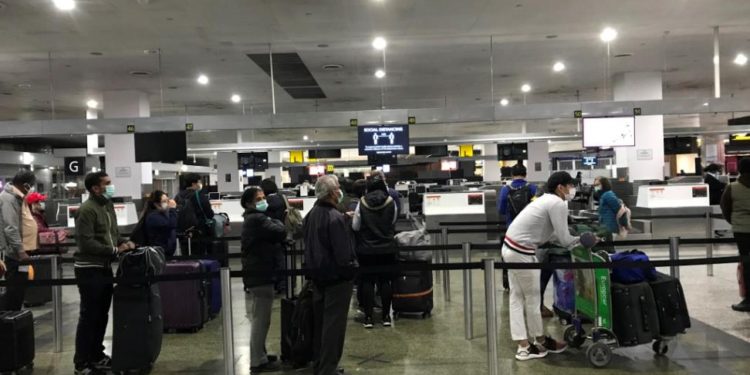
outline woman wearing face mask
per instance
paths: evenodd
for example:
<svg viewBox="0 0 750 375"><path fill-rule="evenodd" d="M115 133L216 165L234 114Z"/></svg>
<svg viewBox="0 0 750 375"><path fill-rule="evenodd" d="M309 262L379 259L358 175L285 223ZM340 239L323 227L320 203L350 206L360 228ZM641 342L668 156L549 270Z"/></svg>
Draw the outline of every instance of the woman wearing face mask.
<svg viewBox="0 0 750 375"><path fill-rule="evenodd" d="M610 234L615 235L619 233L619 228L617 216L621 206L621 201L612 190L611 184L608 178L604 177L598 177L594 183L594 191L599 197L599 206L598 210L599 220L601 227L606 229Z"/></svg>
<svg viewBox="0 0 750 375"><path fill-rule="evenodd" d="M26 197L26 201L29 205L32 215L36 222L39 234L50 230L46 220L44 216L45 207L46 195L41 194L36 192L30 192Z"/></svg>
<svg viewBox="0 0 750 375"><path fill-rule="evenodd" d="M144 228L147 246L158 246L162 248L166 256L173 256L175 252L177 240L176 235L177 221L176 204L174 200L171 200L165 192L157 190L153 192L147 202L143 212L144 224Z"/></svg>
<svg viewBox="0 0 750 375"><path fill-rule="evenodd" d="M260 188L251 187L244 191L240 202L245 211L241 239L243 274L243 282L248 295L246 303L246 311L251 324L250 355L251 373L278 371L281 367L274 356L269 356L265 351L265 343L270 324L274 293L274 287L276 280L274 276L275 266L275 258L283 249L283 242L287 236L284 224L277 219L273 219L266 214L268 207L264 192Z"/></svg>

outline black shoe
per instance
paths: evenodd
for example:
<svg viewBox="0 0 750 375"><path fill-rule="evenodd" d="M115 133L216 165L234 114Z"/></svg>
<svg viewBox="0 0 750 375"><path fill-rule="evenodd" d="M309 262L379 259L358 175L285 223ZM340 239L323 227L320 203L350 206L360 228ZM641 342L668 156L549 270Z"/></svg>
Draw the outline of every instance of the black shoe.
<svg viewBox="0 0 750 375"><path fill-rule="evenodd" d="M92 363L93 366L102 371L110 371L112 366L112 361L110 357L106 355L103 355L103 356L99 361Z"/></svg>
<svg viewBox="0 0 750 375"><path fill-rule="evenodd" d="M266 357L269 363L273 362L277 362L278 360L278 356L276 355L266 355Z"/></svg>
<svg viewBox="0 0 750 375"><path fill-rule="evenodd" d="M391 327L392 325L392 321L390 316L389 315L385 315L382 319L382 325L385 327Z"/></svg>
<svg viewBox="0 0 750 375"><path fill-rule="evenodd" d="M97 368L96 368L94 364L86 364L88 365L80 366L75 366L74 375L106 375L106 372Z"/></svg>
<svg viewBox="0 0 750 375"><path fill-rule="evenodd" d="M281 366L277 361L275 362L269 362L259 366L253 367L250 368L250 373L253 374L269 372L276 372L281 370Z"/></svg>
<svg viewBox="0 0 750 375"><path fill-rule="evenodd" d="M750 312L750 300L746 299L747 300L744 300L738 304L732 305L731 307L734 311L743 312Z"/></svg>
<svg viewBox="0 0 750 375"><path fill-rule="evenodd" d="M364 328L368 329L372 329L374 326L372 317L365 317L363 325Z"/></svg>

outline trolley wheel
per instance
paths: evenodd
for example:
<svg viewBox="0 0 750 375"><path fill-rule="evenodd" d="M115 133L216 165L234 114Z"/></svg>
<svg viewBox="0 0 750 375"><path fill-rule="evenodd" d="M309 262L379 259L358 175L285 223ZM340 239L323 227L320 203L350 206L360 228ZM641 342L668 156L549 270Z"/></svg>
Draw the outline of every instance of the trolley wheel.
<svg viewBox="0 0 750 375"><path fill-rule="evenodd" d="M588 359L592 366L596 368L603 368L609 365L611 361L612 357L612 353L611 348L607 345L601 342L596 342L588 347L586 355Z"/></svg>
<svg viewBox="0 0 750 375"><path fill-rule="evenodd" d="M661 356L666 355L669 349L668 344L660 340L658 340L653 343L652 348L656 355Z"/></svg>
<svg viewBox="0 0 750 375"><path fill-rule="evenodd" d="M564 332L564 339L569 346L576 349L581 347L585 341L585 337L581 336L577 331L576 326L568 326Z"/></svg>

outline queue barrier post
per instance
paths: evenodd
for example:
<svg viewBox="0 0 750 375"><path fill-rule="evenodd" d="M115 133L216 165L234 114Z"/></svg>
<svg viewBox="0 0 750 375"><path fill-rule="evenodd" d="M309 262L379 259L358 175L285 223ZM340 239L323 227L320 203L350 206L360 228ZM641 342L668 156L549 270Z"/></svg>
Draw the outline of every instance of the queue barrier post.
<svg viewBox="0 0 750 375"><path fill-rule="evenodd" d="M447 270L443 270L443 280L442 278L444 299L447 303L451 301L450 288L450 271L446 269ZM448 253L447 248L449 244L448 239L448 228L444 227L441 230L442 239L444 247L442 251L442 263L446 264L450 262Z"/></svg>
<svg viewBox="0 0 750 375"><path fill-rule="evenodd" d="M225 374L230 375L235 375L234 358L234 345L233 330L232 307L230 269L226 267L220 269L221 294L223 306L222 305L223 325L223 350L225 369Z"/></svg>
<svg viewBox="0 0 750 375"><path fill-rule="evenodd" d="M487 340L488 370L488 375L498 375L498 359L497 336L498 329L497 324L496 297L496 289L495 272L494 267L495 263L494 259L483 259L485 290L485 302L486 318Z"/></svg>
<svg viewBox="0 0 750 375"><path fill-rule="evenodd" d="M52 312L53 322L53 331L54 353L60 353L63 351L63 325L62 312L63 308L62 303L62 285L54 285L52 288L52 296L53 308ZM51 277L54 281L62 278L61 271L60 257L58 255L51 257Z"/></svg>
<svg viewBox="0 0 750 375"><path fill-rule="evenodd" d="M473 306L472 283L472 275L470 269L463 269L463 283L464 305L465 340L473 340ZM471 263L471 243L467 242L463 244L463 263Z"/></svg>
<svg viewBox="0 0 750 375"><path fill-rule="evenodd" d="M706 213L706 239L712 239L714 234L713 225L713 221L711 216L712 208L708 206ZM714 244L712 243L706 243L706 258L711 259L713 258ZM711 277L714 276L714 269L713 264L707 264L707 276Z"/></svg>
<svg viewBox="0 0 750 375"><path fill-rule="evenodd" d="M680 237L669 237L669 257L670 261L679 260L679 255ZM680 279L680 271L679 266L671 265L670 268L670 276Z"/></svg>

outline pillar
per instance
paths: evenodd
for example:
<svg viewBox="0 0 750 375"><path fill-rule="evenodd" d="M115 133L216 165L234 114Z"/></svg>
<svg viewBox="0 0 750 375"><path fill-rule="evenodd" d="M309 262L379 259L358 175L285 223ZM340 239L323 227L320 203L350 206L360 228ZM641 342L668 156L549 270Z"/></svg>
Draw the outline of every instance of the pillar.
<svg viewBox="0 0 750 375"><path fill-rule="evenodd" d="M549 142L545 141L540 141L536 142L528 142L527 151L528 149L527 176L527 180L537 182L546 182L549 177L550 173Z"/></svg>
<svg viewBox="0 0 750 375"><path fill-rule="evenodd" d="M629 167L629 181L646 180L654 179L659 180L664 179L663 115L651 115L647 116L635 116L635 147L615 147L617 167ZM614 77L614 101L651 100L662 100L662 72L629 72L619 74Z"/></svg>
<svg viewBox="0 0 750 375"><path fill-rule="evenodd" d="M218 191L223 193L228 192L234 192L243 191L243 182L239 172L238 165L237 152L218 152L216 160L217 170L217 180Z"/></svg>
<svg viewBox="0 0 750 375"><path fill-rule="evenodd" d="M143 184L151 185L152 181L151 163L135 163L135 147L133 134L106 134L105 138L106 164L106 172L111 178L116 190L116 197L130 197L134 199L140 199L143 195ZM103 93L102 114L103 118L138 118L150 116L150 107L146 93L135 91L112 91ZM123 121L123 131L127 124Z"/></svg>
<svg viewBox="0 0 750 375"><path fill-rule="evenodd" d="M483 150L482 155L487 157L484 159L483 172L483 180L487 182L487 181L496 182L501 181L501 177L500 168L497 158L497 144L482 144Z"/></svg>
<svg viewBox="0 0 750 375"><path fill-rule="evenodd" d="M265 172L265 178L273 178L280 189L282 186L282 169L281 165L282 161L282 151L268 151L269 161L269 168Z"/></svg>

